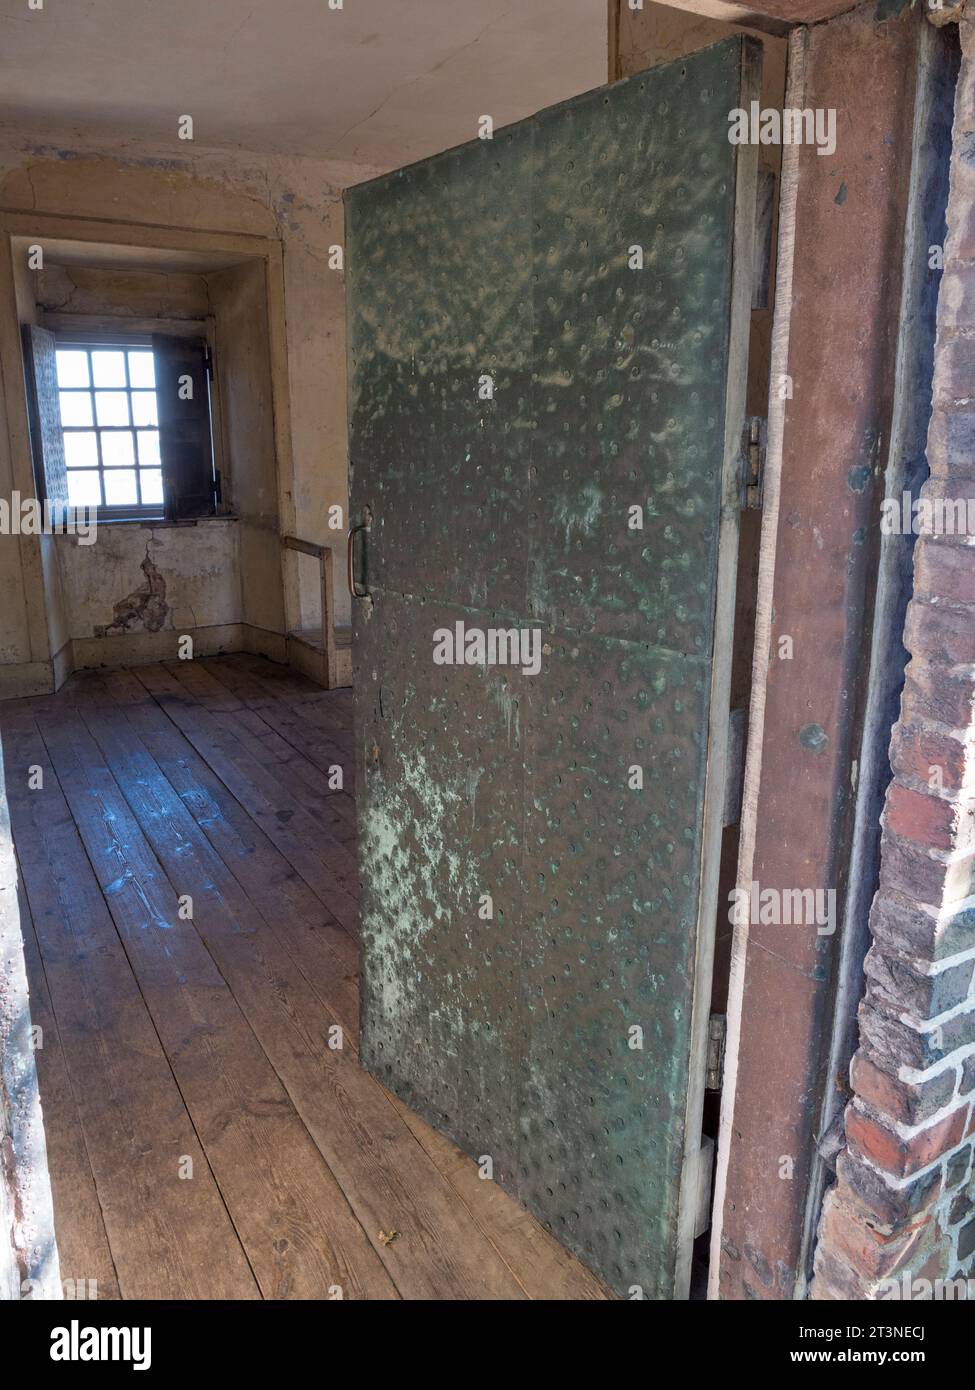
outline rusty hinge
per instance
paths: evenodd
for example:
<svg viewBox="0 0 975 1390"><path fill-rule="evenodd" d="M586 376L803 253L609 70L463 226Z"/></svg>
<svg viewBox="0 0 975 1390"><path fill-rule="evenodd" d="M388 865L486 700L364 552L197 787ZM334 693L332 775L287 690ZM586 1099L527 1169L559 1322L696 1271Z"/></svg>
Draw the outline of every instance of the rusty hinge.
<svg viewBox="0 0 975 1390"><path fill-rule="evenodd" d="M764 476L767 442L767 418L760 416L749 416L744 422L741 444L741 509L761 509L763 502Z"/></svg>
<svg viewBox="0 0 975 1390"><path fill-rule="evenodd" d="M706 1077L706 1090L717 1091L721 1089L723 1074L727 1028L727 1016L720 1014L711 1014L709 1020Z"/></svg>

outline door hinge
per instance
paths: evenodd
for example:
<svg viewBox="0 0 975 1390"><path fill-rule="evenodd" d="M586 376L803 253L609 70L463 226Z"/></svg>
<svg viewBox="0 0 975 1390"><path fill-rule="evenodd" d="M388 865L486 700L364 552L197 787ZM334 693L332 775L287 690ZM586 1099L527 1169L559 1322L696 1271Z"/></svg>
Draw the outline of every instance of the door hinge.
<svg viewBox="0 0 975 1390"><path fill-rule="evenodd" d="M706 1077L706 1090L719 1091L722 1085L727 1029L727 1017L722 1014L711 1014L709 1020Z"/></svg>
<svg viewBox="0 0 975 1390"><path fill-rule="evenodd" d="M741 509L761 509L763 502L764 476L767 444L767 418L760 416L749 416L744 422L741 444Z"/></svg>
<svg viewBox="0 0 975 1390"><path fill-rule="evenodd" d="M203 360L204 366L208 379L212 381L213 377L213 361L212 352L209 344L204 344L203 351Z"/></svg>

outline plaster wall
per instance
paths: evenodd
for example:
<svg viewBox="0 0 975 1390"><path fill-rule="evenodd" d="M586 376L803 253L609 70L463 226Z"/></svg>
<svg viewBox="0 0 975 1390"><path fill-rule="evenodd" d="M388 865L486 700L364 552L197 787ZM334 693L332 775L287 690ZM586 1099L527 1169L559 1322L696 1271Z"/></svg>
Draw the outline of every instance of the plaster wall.
<svg viewBox="0 0 975 1390"><path fill-rule="evenodd" d="M268 342L267 303L263 263L247 263L208 276L207 281L214 316L215 358L220 397L221 460L227 479L225 501L239 521L240 594L244 619L253 627L283 636L285 630L280 535Z"/></svg>
<svg viewBox="0 0 975 1390"><path fill-rule="evenodd" d="M202 275L173 272L57 263L47 259L44 269L31 272L33 295L40 322L50 324L53 315L56 326L71 326L68 319L78 319L77 328L90 328L92 319L110 319L128 321L119 324L120 331L126 331L132 320L205 320L210 310L206 278Z"/></svg>
<svg viewBox="0 0 975 1390"><path fill-rule="evenodd" d="M211 641L215 650L220 646L220 632L243 621L239 567L239 527L232 518L213 518L186 524L154 526L136 523L111 523L99 527L96 545L84 547L71 536L55 537L69 635L75 646L75 665L79 667L122 659L130 646L132 660L175 655L176 635L192 632L195 643ZM150 606L141 601L149 579L144 566L150 567L158 587L160 579L165 587ZM168 634L168 640L146 641L156 633Z"/></svg>

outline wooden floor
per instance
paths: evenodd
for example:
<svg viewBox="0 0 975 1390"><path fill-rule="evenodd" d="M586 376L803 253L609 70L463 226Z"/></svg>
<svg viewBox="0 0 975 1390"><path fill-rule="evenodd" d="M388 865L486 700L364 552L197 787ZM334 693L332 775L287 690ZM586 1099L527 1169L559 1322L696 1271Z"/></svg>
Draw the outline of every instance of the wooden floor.
<svg viewBox="0 0 975 1390"><path fill-rule="evenodd" d="M4 779L11 812L34 1022L44 1031L37 1057L63 1279L97 1280L98 1298L590 1299L606 1297L598 1282L465 1157L388 1094L357 1064L357 902L350 692L329 692L262 658L234 656L74 676L58 695L0 705Z"/></svg>

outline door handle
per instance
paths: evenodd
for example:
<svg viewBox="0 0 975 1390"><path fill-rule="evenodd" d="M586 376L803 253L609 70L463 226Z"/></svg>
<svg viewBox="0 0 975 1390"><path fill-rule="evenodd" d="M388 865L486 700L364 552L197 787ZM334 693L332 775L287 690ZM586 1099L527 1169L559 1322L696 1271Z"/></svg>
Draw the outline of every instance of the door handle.
<svg viewBox="0 0 975 1390"><path fill-rule="evenodd" d="M358 532L366 532L370 529L368 523L362 523L349 528L347 540L347 578L350 595L354 598L362 599L371 597L367 588L359 589L355 576L355 537Z"/></svg>

